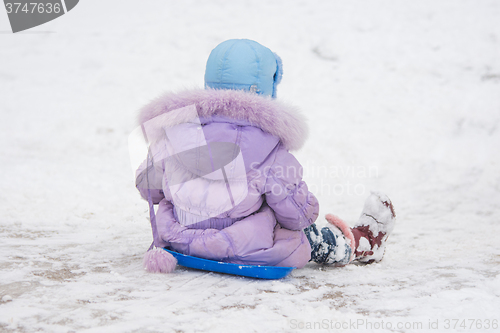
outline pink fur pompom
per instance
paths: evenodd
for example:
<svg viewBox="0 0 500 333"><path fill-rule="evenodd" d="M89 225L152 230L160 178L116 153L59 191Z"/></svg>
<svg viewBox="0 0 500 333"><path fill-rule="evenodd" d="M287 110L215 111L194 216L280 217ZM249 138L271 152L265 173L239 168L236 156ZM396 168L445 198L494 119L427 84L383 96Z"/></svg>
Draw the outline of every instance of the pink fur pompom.
<svg viewBox="0 0 500 333"><path fill-rule="evenodd" d="M155 248L145 253L143 263L145 269L149 272L156 273L170 273L174 271L176 266L177 262L176 258L171 254L164 250L159 248Z"/></svg>

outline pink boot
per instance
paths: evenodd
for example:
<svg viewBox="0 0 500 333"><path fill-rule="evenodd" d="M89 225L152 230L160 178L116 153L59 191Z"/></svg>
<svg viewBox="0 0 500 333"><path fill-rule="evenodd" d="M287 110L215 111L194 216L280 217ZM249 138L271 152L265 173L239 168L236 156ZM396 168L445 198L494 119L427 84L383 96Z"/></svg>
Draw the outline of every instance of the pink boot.
<svg viewBox="0 0 500 333"><path fill-rule="evenodd" d="M355 241L355 256L354 260L365 263L371 263L381 261L384 255L387 238L394 228L396 215L392 204L390 200L385 194L373 192L366 200L361 216L352 231Z"/></svg>

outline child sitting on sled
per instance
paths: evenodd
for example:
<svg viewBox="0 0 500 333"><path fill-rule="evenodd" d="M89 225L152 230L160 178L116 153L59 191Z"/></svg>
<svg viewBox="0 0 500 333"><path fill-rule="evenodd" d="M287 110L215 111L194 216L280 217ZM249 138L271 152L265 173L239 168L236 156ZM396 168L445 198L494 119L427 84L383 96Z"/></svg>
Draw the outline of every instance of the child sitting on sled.
<svg viewBox="0 0 500 333"><path fill-rule="evenodd" d="M355 260L368 263L380 261L383 257L386 241L394 226L396 216L389 197L379 193L372 193L367 200L360 218L353 229L334 215L327 214L328 226L318 231L315 222L318 216L319 204L302 179L302 167L294 156L289 152L301 148L307 136L307 126L304 118L297 110L276 100L276 89L282 77L282 60L267 48L253 40L226 40L212 51L207 62L204 89L164 94L140 110L139 122L149 143L149 157L136 172L136 185L143 198L149 201L154 241L144 260L145 268L153 272L171 272L176 266L175 260L163 247L191 256L237 264L302 267L311 260L321 264L344 265ZM157 213L153 209L153 204L158 204Z"/></svg>

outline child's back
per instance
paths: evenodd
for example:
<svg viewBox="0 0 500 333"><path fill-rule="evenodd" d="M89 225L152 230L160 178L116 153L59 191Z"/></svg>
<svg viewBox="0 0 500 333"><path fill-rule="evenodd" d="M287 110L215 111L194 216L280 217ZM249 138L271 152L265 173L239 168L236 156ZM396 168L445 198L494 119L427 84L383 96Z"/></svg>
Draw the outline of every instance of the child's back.
<svg viewBox="0 0 500 333"><path fill-rule="evenodd" d="M310 245L302 230L314 222L318 215L318 202L302 180L302 167L288 150L301 148L308 132L304 120L295 110L268 97L276 95L276 86L280 79L280 61L271 51L255 42L247 40L231 40L219 45L210 56L205 77L207 89L164 95L143 108L139 117L151 145L153 160L150 169L145 162L138 171L137 186L146 200L149 192L153 202L160 204L156 219L158 234L161 241L157 246L166 246L184 254L236 263L302 267L310 260Z"/></svg>

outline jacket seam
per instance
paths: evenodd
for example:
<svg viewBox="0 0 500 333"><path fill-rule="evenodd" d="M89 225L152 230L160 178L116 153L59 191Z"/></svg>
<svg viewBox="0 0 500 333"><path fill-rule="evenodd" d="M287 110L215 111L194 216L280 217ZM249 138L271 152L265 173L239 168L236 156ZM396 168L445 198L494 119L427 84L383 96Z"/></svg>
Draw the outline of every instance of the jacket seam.
<svg viewBox="0 0 500 333"><path fill-rule="evenodd" d="M235 143L235 147L234 145L232 156L235 156L236 150L237 152L237 146L241 153L240 143L241 139L241 126L237 125L236 124L236 129L237 133ZM234 169L230 170L230 177L231 179L234 178L234 174L236 170L236 168L232 168ZM235 162L234 160L230 162L234 165ZM235 159L236 161L237 156L236 155Z"/></svg>
<svg viewBox="0 0 500 333"><path fill-rule="evenodd" d="M277 154L282 145L281 141L280 141L275 149L277 149L275 153L274 154L274 159L272 163L271 162L271 166L268 171L266 175L266 181L263 188L265 193L265 189L267 188L268 182L270 177L269 176L276 162L277 158Z"/></svg>
<svg viewBox="0 0 500 333"><path fill-rule="evenodd" d="M236 254L236 250L235 252L234 244L231 238L222 230L221 229L220 233L228 242L232 251L233 258Z"/></svg>

